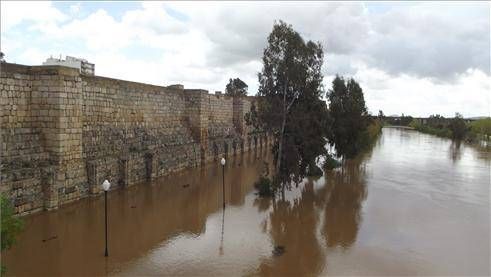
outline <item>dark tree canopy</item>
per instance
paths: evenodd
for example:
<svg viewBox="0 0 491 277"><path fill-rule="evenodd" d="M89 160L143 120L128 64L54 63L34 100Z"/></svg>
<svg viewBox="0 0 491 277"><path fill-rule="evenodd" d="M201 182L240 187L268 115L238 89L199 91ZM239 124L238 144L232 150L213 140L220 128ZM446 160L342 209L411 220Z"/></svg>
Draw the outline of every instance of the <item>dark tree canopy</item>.
<svg viewBox="0 0 491 277"><path fill-rule="evenodd" d="M280 21L275 23L273 29L268 38L268 44L264 51L262 72L258 74L259 82L257 116L262 128L273 133L276 142L273 149L275 155L276 171L278 183L286 183L293 179L298 180L304 176L309 168L315 166L316 157L327 153L325 147L327 134L329 130L329 115L326 104L321 98L324 93L322 83L323 76L321 72L323 61L323 51L320 44L305 40L288 24Z"/></svg>
<svg viewBox="0 0 491 277"><path fill-rule="evenodd" d="M362 89L354 79L350 79L346 81L343 77L336 76L332 83L332 88L328 93L328 98L330 102L329 108L333 122L332 129L329 138L330 142L335 146L338 156L342 156L350 159L360 152L365 145L366 135L366 131L368 124L367 110L365 103Z"/></svg>
<svg viewBox="0 0 491 277"><path fill-rule="evenodd" d="M247 95L248 85L240 79L238 78L234 78L236 79L229 79L229 83L226 85L225 94L233 96L245 96Z"/></svg>
<svg viewBox="0 0 491 277"><path fill-rule="evenodd" d="M434 114L436 115L430 115L427 121L427 123L430 127L437 128L441 128L439 129L446 127L446 118L438 114Z"/></svg>
<svg viewBox="0 0 491 277"><path fill-rule="evenodd" d="M456 113L455 117L451 120L449 126L448 126L451 131L453 139L460 140L464 139L468 131L468 128L463 117L460 113Z"/></svg>

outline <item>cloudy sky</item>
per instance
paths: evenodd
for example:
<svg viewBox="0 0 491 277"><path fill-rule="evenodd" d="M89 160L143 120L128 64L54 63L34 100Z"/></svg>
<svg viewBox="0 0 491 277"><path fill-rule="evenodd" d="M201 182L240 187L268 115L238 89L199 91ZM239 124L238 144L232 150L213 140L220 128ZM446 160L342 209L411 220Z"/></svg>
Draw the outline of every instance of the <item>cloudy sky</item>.
<svg viewBox="0 0 491 277"><path fill-rule="evenodd" d="M362 85L369 110L375 114L381 109L387 115L404 113L415 116L426 116L437 113L449 117L460 111L465 117L490 115L491 96L490 51L490 4L485 2L475 3L440 2L431 3L399 2L353 2L347 3L325 2L115 2L17 2L1 1L1 51L5 53L6 61L37 66L50 56L68 55L86 58L96 64L96 75L161 85L180 83L189 88L202 88L210 91L223 90L230 77L239 77L249 85L249 94L255 94L258 86L257 73L262 69L261 57L274 21L280 19L291 24L304 38L321 42L325 51L324 82L327 91L335 74L353 77Z"/></svg>

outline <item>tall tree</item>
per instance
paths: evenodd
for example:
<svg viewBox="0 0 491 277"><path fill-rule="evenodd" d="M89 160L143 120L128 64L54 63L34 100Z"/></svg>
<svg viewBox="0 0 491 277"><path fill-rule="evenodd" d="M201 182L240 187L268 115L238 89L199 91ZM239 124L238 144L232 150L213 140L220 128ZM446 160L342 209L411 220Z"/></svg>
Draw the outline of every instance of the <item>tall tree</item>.
<svg viewBox="0 0 491 277"><path fill-rule="evenodd" d="M460 140L464 139L468 131L468 128L463 117L460 113L456 113L455 116L450 122L449 126L448 126L451 131L453 139Z"/></svg>
<svg viewBox="0 0 491 277"><path fill-rule="evenodd" d="M329 127L329 116L326 104L321 98L324 93L322 83L323 76L321 72L323 61L323 51L320 43L315 43L311 41L305 42L298 32L294 31L291 25L279 21L274 24L273 29L268 38L268 44L264 51L263 59L263 68L259 76L258 106L257 114L264 130L272 132L275 138L275 144L273 148L276 167L276 184L286 184L293 179L298 180L307 173L307 170L315 166L315 160L320 155L325 154L326 135Z"/></svg>
<svg viewBox="0 0 491 277"><path fill-rule="evenodd" d="M332 131L329 138L331 143L334 144L338 156L342 156L348 158L352 157L359 153L366 144L366 132L368 124L368 115L365 103L362 89L354 79L350 79L346 82L341 76L336 76L332 83L332 89L328 92L329 108L333 122Z"/></svg>
<svg viewBox="0 0 491 277"><path fill-rule="evenodd" d="M240 79L238 78L234 78L236 79L229 79L229 83L226 85L225 94L233 96L245 96L247 95L248 85Z"/></svg>

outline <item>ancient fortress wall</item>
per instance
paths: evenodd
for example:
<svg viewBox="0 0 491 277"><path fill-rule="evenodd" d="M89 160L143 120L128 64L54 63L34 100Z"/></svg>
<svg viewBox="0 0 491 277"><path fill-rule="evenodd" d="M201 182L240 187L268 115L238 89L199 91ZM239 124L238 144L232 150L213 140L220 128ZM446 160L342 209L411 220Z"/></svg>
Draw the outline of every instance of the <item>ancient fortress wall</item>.
<svg viewBox="0 0 491 277"><path fill-rule="evenodd" d="M245 124L244 116L249 110L254 99L250 97L233 97L209 94L204 90L189 90L179 86L164 87L94 76L79 75L78 70L59 66L30 66L2 63L0 84L1 92L0 102L1 114L1 191L13 201L17 213L27 213L44 209L54 209L62 204L101 193L100 185L105 178L112 183L113 189L146 182L174 171L189 167L197 167L222 155L236 155L271 142L267 135L254 132Z"/></svg>

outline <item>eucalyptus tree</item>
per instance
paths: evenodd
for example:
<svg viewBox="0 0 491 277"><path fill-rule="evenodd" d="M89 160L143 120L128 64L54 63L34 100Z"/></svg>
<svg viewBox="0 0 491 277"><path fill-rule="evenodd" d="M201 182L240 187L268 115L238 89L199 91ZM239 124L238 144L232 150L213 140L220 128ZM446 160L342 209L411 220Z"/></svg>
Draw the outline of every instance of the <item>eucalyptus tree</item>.
<svg viewBox="0 0 491 277"><path fill-rule="evenodd" d="M273 29L268 38L268 45L264 50L262 71L258 74L259 84L256 119L249 117L249 121L253 121L255 125L274 134L275 142L273 149L275 160L275 185L288 184L292 181L298 181L316 166L316 158L327 153L325 147L329 130L329 115L326 104L322 97L324 93L322 82L323 76L321 71L324 57L321 44L317 42L306 41L289 24L279 21L274 24Z"/></svg>
<svg viewBox="0 0 491 277"><path fill-rule="evenodd" d="M360 152L366 146L367 142L368 113L366 108L362 89L358 83L352 78L347 81L340 76L336 76L332 83L332 89L328 91L329 109L333 121L332 130L329 137L330 143L334 145L338 156L349 158L353 157Z"/></svg>

